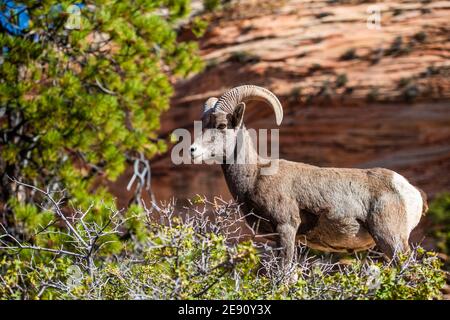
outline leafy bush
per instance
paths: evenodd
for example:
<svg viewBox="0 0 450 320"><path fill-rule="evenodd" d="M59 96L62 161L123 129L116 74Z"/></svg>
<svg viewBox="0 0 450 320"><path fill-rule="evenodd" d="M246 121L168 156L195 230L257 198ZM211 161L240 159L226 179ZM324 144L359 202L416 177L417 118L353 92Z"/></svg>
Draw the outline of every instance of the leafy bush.
<svg viewBox="0 0 450 320"><path fill-rule="evenodd" d="M448 256L450 256L450 193L442 193L435 198L430 204L429 208L428 215L432 222L432 226L430 231L428 235L432 237L435 240L437 248L439 251L444 253ZM446 269L450 270L450 266L447 260Z"/></svg>
<svg viewBox="0 0 450 320"><path fill-rule="evenodd" d="M221 4L221 0L204 0L203 2L205 10L208 11L212 11L218 8Z"/></svg>
<svg viewBox="0 0 450 320"><path fill-rule="evenodd" d="M15 216L24 230L35 230L27 237L35 239L36 246L14 237L4 228L0 236L3 249L0 253L0 298L5 299L437 299L441 298L440 288L444 285L444 276L436 256L419 248L408 255L400 257L398 263L390 264L368 257L363 260L354 259L348 264L333 263L326 258L311 256L304 250L290 270L279 268L275 250L260 242L243 241L242 221L237 204L216 199L213 203L199 197L195 203L181 211L175 210L173 204L143 210L136 206L122 214L113 208L104 208L111 213L98 220L91 210L78 211L76 215L60 224L47 226L45 217L40 228L30 227L30 223L23 211ZM52 241L53 237L60 237L57 245ZM56 205L52 210L58 210Z"/></svg>

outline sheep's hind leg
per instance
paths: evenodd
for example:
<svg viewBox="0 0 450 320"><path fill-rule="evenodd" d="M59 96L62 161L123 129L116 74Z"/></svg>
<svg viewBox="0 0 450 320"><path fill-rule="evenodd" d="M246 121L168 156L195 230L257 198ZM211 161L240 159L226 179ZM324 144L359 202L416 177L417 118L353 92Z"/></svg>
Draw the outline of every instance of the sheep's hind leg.
<svg viewBox="0 0 450 320"><path fill-rule="evenodd" d="M404 253L408 252L410 248L408 243L409 233L401 218L403 212L398 212L398 206L385 206L381 211L372 213L368 220L368 229L376 244L383 253L390 259L395 258L396 255L400 253Z"/></svg>

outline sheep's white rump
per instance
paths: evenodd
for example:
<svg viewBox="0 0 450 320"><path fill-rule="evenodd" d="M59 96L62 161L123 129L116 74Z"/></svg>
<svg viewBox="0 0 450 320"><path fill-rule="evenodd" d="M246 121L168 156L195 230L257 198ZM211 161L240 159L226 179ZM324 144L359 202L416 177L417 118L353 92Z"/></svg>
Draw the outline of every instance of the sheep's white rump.
<svg viewBox="0 0 450 320"><path fill-rule="evenodd" d="M400 195L405 206L406 210L406 216L407 222L408 232L411 232L418 224L420 220L422 214L423 202L420 192L412 185L402 176L400 174L394 173L393 177L392 182L394 186Z"/></svg>

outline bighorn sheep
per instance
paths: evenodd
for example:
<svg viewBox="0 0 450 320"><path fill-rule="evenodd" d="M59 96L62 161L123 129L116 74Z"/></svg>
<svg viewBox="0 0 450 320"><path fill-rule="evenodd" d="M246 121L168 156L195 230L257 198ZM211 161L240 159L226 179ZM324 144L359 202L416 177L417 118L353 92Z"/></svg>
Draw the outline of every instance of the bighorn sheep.
<svg viewBox="0 0 450 320"><path fill-rule="evenodd" d="M230 158L238 151L236 142L240 132L243 138L243 148L255 162L243 164L222 163L223 172L230 191L234 198L243 204L242 208L249 218L249 224L253 226L257 216L262 217L257 224L260 232L277 234L276 240L282 250L281 256L284 262L292 260L295 252L296 241L299 240L311 248L327 251L356 251L369 249L376 244L387 257L393 257L396 252L403 252L409 249L408 239L411 232L427 209L426 195L407 181L404 177L390 170L382 168L365 169L325 168L279 159L271 160L277 162L278 170L274 175L261 175L261 169L267 166L267 160L258 156L243 122L246 100L260 100L271 106L275 113L277 126L281 124L283 113L282 105L273 93L261 87L250 85L243 85L225 92L219 99L212 97L206 101L202 115L203 135L196 138L190 148L191 158L205 160L219 157ZM225 145L217 147L218 141L226 141ZM255 215L248 215L252 211Z"/></svg>

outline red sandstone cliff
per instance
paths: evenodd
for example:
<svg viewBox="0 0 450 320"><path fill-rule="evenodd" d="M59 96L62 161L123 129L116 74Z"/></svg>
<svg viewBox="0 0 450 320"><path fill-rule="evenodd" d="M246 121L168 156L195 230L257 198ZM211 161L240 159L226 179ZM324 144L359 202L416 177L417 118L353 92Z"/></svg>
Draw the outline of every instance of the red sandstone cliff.
<svg viewBox="0 0 450 320"><path fill-rule="evenodd" d="M208 66L204 72L186 81L177 83L171 110L163 116L162 133L166 134L179 127L189 128L199 117L202 103L210 96L219 95L228 88L242 84L255 84L267 87L279 96L285 110L285 117L280 129L280 151L283 158L324 166L357 167L383 166L399 172L431 194L450 189L450 1L241 1L211 17L211 26L201 42L202 55ZM219 166L172 165L169 154L153 162L153 187L158 199L193 197L197 193L209 196L229 195ZM256 104L248 106L245 121L249 127L275 127L274 117L268 107ZM381 11L381 30L369 30L366 24L368 6L377 4ZM129 174L121 178L120 185L129 178Z"/></svg>

